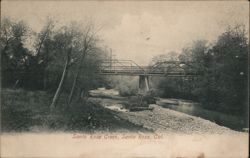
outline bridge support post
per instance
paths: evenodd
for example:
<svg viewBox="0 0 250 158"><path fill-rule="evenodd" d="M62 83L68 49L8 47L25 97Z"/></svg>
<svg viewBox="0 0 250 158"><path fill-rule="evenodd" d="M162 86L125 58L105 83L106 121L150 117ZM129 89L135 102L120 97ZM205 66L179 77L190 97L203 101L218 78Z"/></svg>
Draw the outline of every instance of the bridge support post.
<svg viewBox="0 0 250 158"><path fill-rule="evenodd" d="M144 93L148 91L149 91L149 78L148 80L149 76L144 75L140 75L139 78L139 91L140 93Z"/></svg>

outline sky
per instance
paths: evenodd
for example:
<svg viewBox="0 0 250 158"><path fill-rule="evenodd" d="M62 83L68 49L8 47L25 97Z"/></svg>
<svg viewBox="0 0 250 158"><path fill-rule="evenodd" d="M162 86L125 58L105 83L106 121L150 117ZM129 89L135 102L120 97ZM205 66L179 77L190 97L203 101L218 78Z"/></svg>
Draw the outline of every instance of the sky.
<svg viewBox="0 0 250 158"><path fill-rule="evenodd" d="M112 54L118 59L130 59L141 65L147 65L153 57L162 54L166 54L172 51L180 52L182 48L188 46L195 40L204 39L210 42L215 42L217 38L229 25L233 26L236 24L244 24L249 33L249 2L245 1L119 1L66 1L51 1L47 0L41 1L1 1L1 17L9 17L15 20L25 20L34 31L40 31L44 24L48 16L52 17L62 23L68 23L71 21L76 21L83 22L87 19L92 19L96 25L102 28L99 32L99 35L102 40L102 44L112 49Z"/></svg>

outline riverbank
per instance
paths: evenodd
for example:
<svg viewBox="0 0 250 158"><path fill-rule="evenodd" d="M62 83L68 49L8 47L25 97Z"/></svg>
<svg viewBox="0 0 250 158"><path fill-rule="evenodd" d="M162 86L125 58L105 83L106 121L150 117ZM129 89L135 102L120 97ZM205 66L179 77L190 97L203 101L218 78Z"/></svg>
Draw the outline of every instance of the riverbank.
<svg viewBox="0 0 250 158"><path fill-rule="evenodd" d="M202 106L198 103L192 102L194 101L180 99L162 98L156 97L155 100L155 104L162 108L162 110L167 109L175 111L196 117L211 121L213 123L218 125L227 127L234 130L241 131L248 130L245 126L244 119L243 117L231 115L215 111L213 111L202 108ZM123 97L119 95L119 92L113 89L109 90L105 90L104 88L100 89L94 90L90 92L91 98L89 99L93 101L97 104L99 104L106 108L116 111L121 112L126 112L133 111L134 108L140 108L144 110L152 110L152 107L146 108L149 106L144 104L143 103L142 105L140 96L137 96ZM139 109L138 112L140 111Z"/></svg>
<svg viewBox="0 0 250 158"><path fill-rule="evenodd" d="M143 110L135 111L129 110L127 105L131 106L138 101L138 97L122 97L112 90L112 93L116 96L108 96L102 97L98 96L86 98L67 107L65 98L68 98L62 93L54 113L50 113L49 108L49 104L51 99L50 95L42 91L32 91L4 89L2 92L1 108L2 132L52 132L59 131L70 132L75 131L91 133L96 132L160 132L188 134L193 133L214 133L221 134L230 132L234 133L234 131L210 121L194 116L193 116L164 107L152 104ZM174 104L172 100L171 105Z"/></svg>
<svg viewBox="0 0 250 158"><path fill-rule="evenodd" d="M150 107L153 110L144 110L133 112L130 111L121 107L124 101L104 98L103 99L99 98L89 98L90 101L96 104L97 103L105 108L112 110L114 115L124 120L126 120L136 125L141 126L146 129L151 130L154 132L175 133L184 134L220 134L233 133L237 132L230 129L226 127L220 126L208 120L193 116L183 113L159 106L160 105L151 104Z"/></svg>

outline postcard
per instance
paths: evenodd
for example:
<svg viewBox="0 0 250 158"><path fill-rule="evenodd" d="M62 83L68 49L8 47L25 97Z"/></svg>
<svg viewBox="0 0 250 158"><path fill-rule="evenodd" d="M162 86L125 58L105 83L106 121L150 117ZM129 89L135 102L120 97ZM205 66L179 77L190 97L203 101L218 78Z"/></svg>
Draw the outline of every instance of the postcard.
<svg viewBox="0 0 250 158"><path fill-rule="evenodd" d="M249 80L248 76L249 32L249 1L126 1L36 0L2 0L1 7L0 49L1 53L1 138L0 157L7 158L42 158L60 157L73 158L129 158L133 157L144 158L211 158L248 157L249 117Z"/></svg>

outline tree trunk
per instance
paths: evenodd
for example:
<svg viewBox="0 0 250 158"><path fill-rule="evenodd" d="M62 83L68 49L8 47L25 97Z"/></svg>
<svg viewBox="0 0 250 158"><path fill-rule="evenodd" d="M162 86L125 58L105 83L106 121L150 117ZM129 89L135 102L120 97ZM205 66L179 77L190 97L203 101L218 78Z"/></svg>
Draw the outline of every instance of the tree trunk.
<svg viewBox="0 0 250 158"><path fill-rule="evenodd" d="M70 58L69 54L68 52L68 56L65 63L63 72L61 78L60 82L57 89L52 101L51 106L50 104L50 109L52 112L55 107L55 105L61 91L62 87L63 84L65 79L68 66Z"/></svg>
<svg viewBox="0 0 250 158"><path fill-rule="evenodd" d="M80 62L77 68L77 73L74 79L70 94L68 98L68 106L70 106L72 100L73 94L74 93L77 81L77 79L78 79L81 67L81 63L82 63L85 57L86 52L85 51L81 58Z"/></svg>
<svg viewBox="0 0 250 158"><path fill-rule="evenodd" d="M77 71L77 73L74 79L73 84L71 89L70 94L68 98L68 107L71 103L72 99L75 88L77 80L79 75L79 71Z"/></svg>
<svg viewBox="0 0 250 158"><path fill-rule="evenodd" d="M17 89L16 88L20 80L18 79L17 79L13 87L13 89Z"/></svg>

